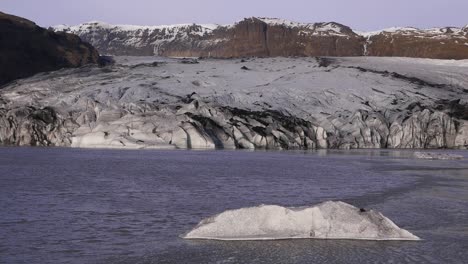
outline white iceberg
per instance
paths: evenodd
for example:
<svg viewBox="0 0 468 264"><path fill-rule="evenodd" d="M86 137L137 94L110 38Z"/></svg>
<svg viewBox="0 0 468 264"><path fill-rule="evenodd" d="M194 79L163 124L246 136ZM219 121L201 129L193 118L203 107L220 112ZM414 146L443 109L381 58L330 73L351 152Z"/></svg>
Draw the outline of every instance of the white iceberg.
<svg viewBox="0 0 468 264"><path fill-rule="evenodd" d="M415 158L422 159L430 159L445 160L462 159L465 158L461 155L452 154L448 153L442 153L424 152L415 152L414 154Z"/></svg>
<svg viewBox="0 0 468 264"><path fill-rule="evenodd" d="M182 238L191 239L232 240L268 240L291 239L338 239L373 240L421 240L406 230L400 228L390 220L377 211L360 209L343 202L325 202L312 207L290 208L273 205L263 205L255 207L230 210L203 220L191 231Z"/></svg>

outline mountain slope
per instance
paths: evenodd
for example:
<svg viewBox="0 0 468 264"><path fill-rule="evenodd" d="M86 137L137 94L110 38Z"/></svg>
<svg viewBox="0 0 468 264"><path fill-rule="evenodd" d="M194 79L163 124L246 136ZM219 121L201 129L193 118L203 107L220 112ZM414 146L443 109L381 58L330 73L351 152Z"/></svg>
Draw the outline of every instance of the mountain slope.
<svg viewBox="0 0 468 264"><path fill-rule="evenodd" d="M232 25L202 25L190 24L167 26L139 26L111 25L99 22L93 22L71 27L67 26L57 26L54 30L69 32L79 35L83 39L93 44L102 53L117 55L192 57L212 57L219 58L242 57L309 56L393 56L416 57L446 59L468 59L468 28L444 28L425 30L420 30L408 28L386 30L373 34L359 34L348 27L334 22L307 24L278 19L253 17L245 19Z"/></svg>
<svg viewBox="0 0 468 264"><path fill-rule="evenodd" d="M42 28L30 21L25 19L0 12L0 86L18 78L27 77L39 72L50 71L57 70L61 68L81 66L90 63L97 63L99 55L97 50L93 48L90 44L83 42L78 36L64 33L56 33Z"/></svg>
<svg viewBox="0 0 468 264"><path fill-rule="evenodd" d="M152 55L182 57L212 57L223 58L253 56L265 57L270 56L308 56L323 55L350 56L360 54L362 48L359 42L360 37L347 27L336 23L301 24L274 19L256 18L249 18L235 24L223 26L219 25L195 25L153 26L143 27L119 25L115 26L98 22L93 22L74 27L58 26L54 30L74 33L91 43L103 53L118 55Z"/></svg>
<svg viewBox="0 0 468 264"><path fill-rule="evenodd" d="M441 58L446 59L466 59L468 54L468 27L462 28L447 27L443 28L438 28L423 30L412 28L397 28L389 29L376 33L366 34L367 40L366 51L366 55L371 56L386 56L409 57L434 58L435 59Z"/></svg>

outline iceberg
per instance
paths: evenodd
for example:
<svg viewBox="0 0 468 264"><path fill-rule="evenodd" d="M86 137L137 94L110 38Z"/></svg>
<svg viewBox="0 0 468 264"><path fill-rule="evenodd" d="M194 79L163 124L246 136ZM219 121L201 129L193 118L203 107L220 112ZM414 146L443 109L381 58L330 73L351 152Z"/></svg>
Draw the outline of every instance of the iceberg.
<svg viewBox="0 0 468 264"><path fill-rule="evenodd" d="M184 239L236 240L269 240L292 239L341 239L364 240L405 240L416 241L420 238L401 228L377 211L360 209L344 202L335 202L329 201L310 207L290 208L274 205L264 205L227 211L203 220L192 230L183 236Z"/></svg>
<svg viewBox="0 0 468 264"><path fill-rule="evenodd" d="M428 159L443 160L447 160L462 159L465 158L461 155L452 154L448 153L442 153L422 152L415 152L414 154L415 158L420 159Z"/></svg>

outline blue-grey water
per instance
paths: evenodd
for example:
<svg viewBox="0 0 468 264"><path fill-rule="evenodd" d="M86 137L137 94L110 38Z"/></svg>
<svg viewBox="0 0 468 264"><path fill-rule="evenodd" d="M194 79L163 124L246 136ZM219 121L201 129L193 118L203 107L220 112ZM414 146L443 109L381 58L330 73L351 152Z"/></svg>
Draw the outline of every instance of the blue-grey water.
<svg viewBox="0 0 468 264"><path fill-rule="evenodd" d="M465 160L432 161L412 159L412 151L363 150L359 151L273 152L217 151L135 151L44 148L0 148L0 263L261 263L467 263L468 254L468 152L455 152L466 156ZM313 240L259 241L253 242L186 241L178 237L192 228L203 218L229 209L266 204L293 206L311 205L327 200L341 200L358 206L379 210L401 227L407 229L425 240L418 242L392 242Z"/></svg>

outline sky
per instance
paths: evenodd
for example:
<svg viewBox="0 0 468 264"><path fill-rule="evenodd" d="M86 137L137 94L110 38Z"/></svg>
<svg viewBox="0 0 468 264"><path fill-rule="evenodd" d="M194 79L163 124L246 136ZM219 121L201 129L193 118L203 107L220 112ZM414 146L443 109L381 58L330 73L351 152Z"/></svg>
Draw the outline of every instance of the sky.
<svg viewBox="0 0 468 264"><path fill-rule="evenodd" d="M332 21L344 24L356 30L369 31L398 26L412 26L420 28L426 28L448 26L462 27L468 24L468 0L322 0L318 1L310 0L163 0L0 0L0 11L27 18L45 27L61 24L75 25L91 21L101 21L114 24L153 25L162 25L188 23L201 23L230 24L248 17L268 17L281 18L299 22L328 22Z"/></svg>

